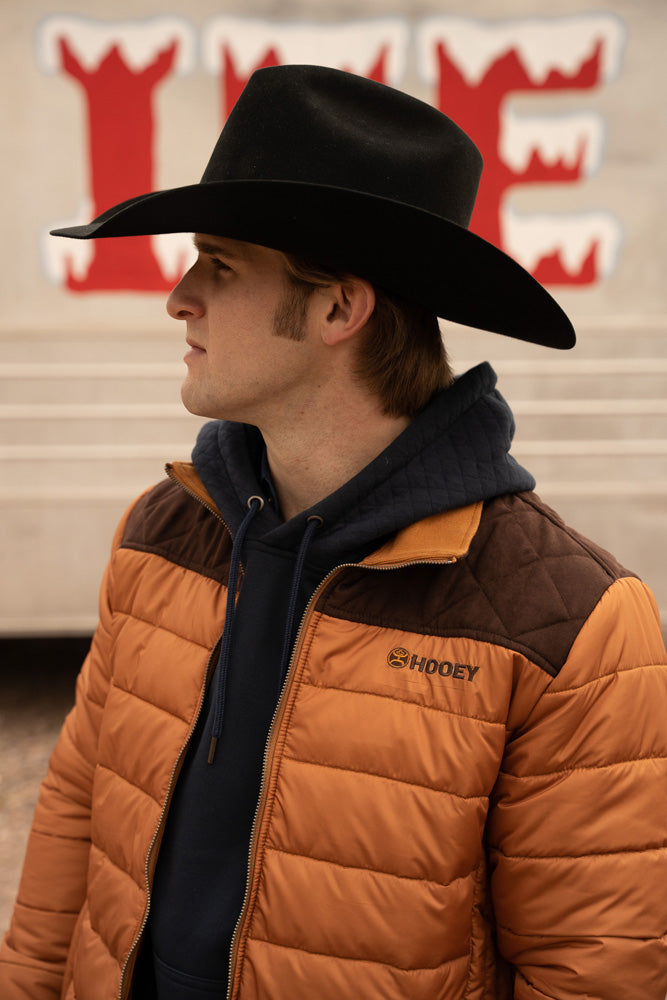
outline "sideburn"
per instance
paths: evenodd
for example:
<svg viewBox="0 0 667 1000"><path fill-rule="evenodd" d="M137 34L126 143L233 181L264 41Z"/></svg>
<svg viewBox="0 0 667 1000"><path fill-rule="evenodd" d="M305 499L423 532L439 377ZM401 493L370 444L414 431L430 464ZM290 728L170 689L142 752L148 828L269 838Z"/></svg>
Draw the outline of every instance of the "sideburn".
<svg viewBox="0 0 667 1000"><path fill-rule="evenodd" d="M307 303L314 290L313 286L291 280L288 278L284 294L274 313L272 326L274 335L301 342L305 337L305 325L307 313Z"/></svg>

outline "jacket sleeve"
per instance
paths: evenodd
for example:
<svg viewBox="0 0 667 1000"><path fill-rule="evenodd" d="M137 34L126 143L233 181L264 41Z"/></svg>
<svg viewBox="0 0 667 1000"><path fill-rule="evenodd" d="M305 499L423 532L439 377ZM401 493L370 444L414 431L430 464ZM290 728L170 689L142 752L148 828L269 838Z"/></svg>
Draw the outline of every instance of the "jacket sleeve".
<svg viewBox="0 0 667 1000"><path fill-rule="evenodd" d="M515 970L514 1000L590 998L597 1000L666 1000L667 977L667 670L655 603L650 591L636 578L622 578L609 588L581 629L557 678L543 680L542 689L528 702L517 694L511 711L505 755L493 797L487 829L492 873L491 882L499 949ZM532 675L524 687L535 692L535 667L525 661L518 669Z"/></svg>
<svg viewBox="0 0 667 1000"><path fill-rule="evenodd" d="M100 599L100 619L90 650L77 680L75 706L66 718L42 785L34 817L12 920L0 947L0 996L5 1000L52 1000L60 996L69 946L78 915L86 895L88 859L90 847L90 806L99 727L109 685L112 637L111 592L113 588L113 556L104 577ZM114 540L114 550L120 541L124 518Z"/></svg>

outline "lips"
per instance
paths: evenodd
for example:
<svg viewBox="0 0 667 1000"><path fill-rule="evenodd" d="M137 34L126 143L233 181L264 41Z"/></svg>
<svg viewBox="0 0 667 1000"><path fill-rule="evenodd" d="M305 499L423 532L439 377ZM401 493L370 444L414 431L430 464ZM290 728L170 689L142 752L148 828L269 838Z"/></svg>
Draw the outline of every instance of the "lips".
<svg viewBox="0 0 667 1000"><path fill-rule="evenodd" d="M199 343L192 338L188 336L186 339L186 344L191 348L195 350L201 351L205 351L205 348Z"/></svg>
<svg viewBox="0 0 667 1000"><path fill-rule="evenodd" d="M186 353L183 360L186 362L195 360L197 357L201 357L206 354L206 350L197 342L188 336L186 339L186 343L190 349Z"/></svg>

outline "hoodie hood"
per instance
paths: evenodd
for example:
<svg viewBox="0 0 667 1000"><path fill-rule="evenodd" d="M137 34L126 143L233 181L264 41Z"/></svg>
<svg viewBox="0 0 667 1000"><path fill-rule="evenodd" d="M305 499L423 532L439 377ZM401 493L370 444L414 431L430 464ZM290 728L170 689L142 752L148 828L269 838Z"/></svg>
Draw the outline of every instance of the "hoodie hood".
<svg viewBox="0 0 667 1000"><path fill-rule="evenodd" d="M440 392L391 444L351 480L301 514L284 523L273 505L266 503L253 520L248 536L280 550L294 551L299 545L307 518L315 515L323 520L310 546L309 559L328 566L350 552L364 554L395 532L425 517L497 496L535 488L534 479L509 453L515 427L511 409L496 388L497 376L488 363L482 363L461 376L448 388ZM247 512L249 496L267 496L267 489L260 479L264 445L260 430L249 425L216 420L202 427L192 457L195 468L234 536Z"/></svg>

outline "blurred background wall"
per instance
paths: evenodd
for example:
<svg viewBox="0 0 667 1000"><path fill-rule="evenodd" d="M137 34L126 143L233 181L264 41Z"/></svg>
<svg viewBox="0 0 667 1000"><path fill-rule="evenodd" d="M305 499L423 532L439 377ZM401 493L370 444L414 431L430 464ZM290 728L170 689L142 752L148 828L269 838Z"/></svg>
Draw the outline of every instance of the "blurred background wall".
<svg viewBox="0 0 667 1000"><path fill-rule="evenodd" d="M115 522L136 493L161 477L164 461L188 457L199 423L179 403L184 331L165 316L164 299L192 252L183 237L76 243L47 237L54 226L83 221L126 196L198 180L226 116L249 73L259 65L306 61L334 65L385 81L440 107L474 136L487 163L472 228L509 251L547 285L575 322L579 345L567 355L447 324L442 331L458 372L485 358L493 363L517 418L516 455L536 475L539 491L571 524L611 550L651 584L667 621L667 569L663 555L667 506L667 285L665 281L667 154L664 102L667 6L663 0L420 0L333 0L319 4L290 0L90 0L1 0L0 64L3 72L0 172L3 230L0 246L0 468L0 634L6 675L20 673L20 637L30 637L46 660L55 637L89 635L95 625L97 592ZM31 730L45 739L24 749L19 737L29 730L30 697L13 694L0 702L4 768L0 806L21 777L23 756L35 781L42 772L60 718ZM15 852L3 865L12 895L22 836L0 825L0 845ZM35 793L33 787L14 798L16 823L26 823ZM48 710L48 670L39 674L40 706Z"/></svg>
<svg viewBox="0 0 667 1000"><path fill-rule="evenodd" d="M261 0L142 0L140 16L131 0L29 0L18 5L3 0L0 45L4 77L0 169L4 232L0 248L0 530L5 571L0 579L0 635L86 633L95 625L97 589L113 525L136 492L161 476L164 460L188 456L199 422L182 409L179 398L184 333L164 313L164 298L190 255L187 236L90 243L51 238L48 229L82 220L133 193L197 181L227 113L249 73L260 64L307 61L326 63L381 79L439 106L469 130L484 152L486 167L473 227L515 256L549 287L575 321L580 344L567 356L448 325L443 331L458 371L483 358L493 362L517 417L516 455L536 474L539 490L574 526L588 533L652 583L664 614L667 609L667 571L663 557L667 475L667 291L664 279L667 148L664 108L667 5L661 0L556 0L547 8L536 0L402 0L333 0L325 4Z"/></svg>

